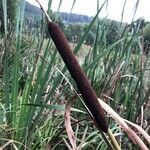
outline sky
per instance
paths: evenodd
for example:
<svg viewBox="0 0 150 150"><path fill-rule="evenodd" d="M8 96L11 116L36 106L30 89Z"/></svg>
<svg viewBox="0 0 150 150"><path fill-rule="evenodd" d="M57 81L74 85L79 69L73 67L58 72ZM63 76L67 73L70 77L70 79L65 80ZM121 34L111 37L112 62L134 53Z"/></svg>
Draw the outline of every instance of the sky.
<svg viewBox="0 0 150 150"><path fill-rule="evenodd" d="M108 5L105 5L100 13L99 17L101 18L105 18L106 17L113 20L120 21L121 21L121 16L125 0L108 0ZM82 14L84 15L93 16L96 14L97 10L97 2L98 0L76 0L75 4L73 8L72 13ZM135 20L142 17L143 18L148 21L150 21L150 0L139 0L138 8L134 19ZM126 4L124 10L123 22L127 22L129 23L132 21L137 0L126 0ZM70 12L70 10L74 1L75 0L62 0L62 3L60 9L61 12ZM52 7L51 7L53 11L57 11L61 0L53 0L52 3ZM48 6L48 0L39 0L45 8L46 10ZM34 5L38 6L37 2L34 0L25 0L27 1ZM99 0L100 3L99 6L101 6L104 1L105 0Z"/></svg>

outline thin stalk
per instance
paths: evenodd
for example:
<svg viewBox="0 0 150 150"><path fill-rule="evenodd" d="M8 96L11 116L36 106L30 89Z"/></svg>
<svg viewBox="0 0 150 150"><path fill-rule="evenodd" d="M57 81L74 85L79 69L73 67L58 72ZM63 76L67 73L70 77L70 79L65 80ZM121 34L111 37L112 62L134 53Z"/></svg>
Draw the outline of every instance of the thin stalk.
<svg viewBox="0 0 150 150"><path fill-rule="evenodd" d="M111 131L112 130L108 129L108 135L110 139L114 149L117 150L121 150L121 148L118 143L116 139L115 138L115 137Z"/></svg>
<svg viewBox="0 0 150 150"><path fill-rule="evenodd" d="M5 40L5 48L3 60L4 64L4 78L3 76L5 87L5 91L4 89L5 95L5 106L8 112L10 111L10 105L9 90L10 90L9 85L9 70L8 65L9 67L8 62L8 48L7 44L8 46L7 39L7 30L8 32L7 23L7 2L6 0L2 0L3 8L4 19L4 23L5 37L4 36ZM10 124L10 113L7 113L6 116L7 123Z"/></svg>

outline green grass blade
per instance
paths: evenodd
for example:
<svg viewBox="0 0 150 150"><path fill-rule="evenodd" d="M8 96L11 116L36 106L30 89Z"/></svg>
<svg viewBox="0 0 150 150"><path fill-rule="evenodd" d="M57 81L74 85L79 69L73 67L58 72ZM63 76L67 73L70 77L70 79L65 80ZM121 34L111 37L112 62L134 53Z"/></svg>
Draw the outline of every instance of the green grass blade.
<svg viewBox="0 0 150 150"><path fill-rule="evenodd" d="M19 77L19 64L18 53L16 50L14 61L14 65L13 78L12 85L13 83L12 91L12 95L11 97L12 101L11 105L12 103L12 127L15 127L16 125L16 117L17 109L18 101L17 103L18 99L17 97L18 95L18 91Z"/></svg>

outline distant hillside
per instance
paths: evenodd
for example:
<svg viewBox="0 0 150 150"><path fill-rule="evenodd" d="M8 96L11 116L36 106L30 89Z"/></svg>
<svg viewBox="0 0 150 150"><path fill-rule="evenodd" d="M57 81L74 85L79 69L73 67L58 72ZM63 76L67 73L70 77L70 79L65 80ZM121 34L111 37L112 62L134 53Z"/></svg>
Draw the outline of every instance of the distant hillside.
<svg viewBox="0 0 150 150"><path fill-rule="evenodd" d="M64 12L60 12L59 14L62 19L65 23L89 23L91 21L91 17L90 17L86 15L82 15L71 13L71 14Z"/></svg>
<svg viewBox="0 0 150 150"><path fill-rule="evenodd" d="M55 14L60 16L61 17L63 22L66 23L89 23L91 19L92 18L86 15L72 14L71 14L64 12L58 12L60 13L55 12ZM42 13L41 9L35 6L34 6L31 4L27 2L26 1L25 11L25 15L29 17L30 19L31 17L31 16L36 18L36 20L39 19L40 21L41 17L41 13Z"/></svg>
<svg viewBox="0 0 150 150"><path fill-rule="evenodd" d="M31 3L26 2L25 7L25 14L33 15L41 17L41 13L42 13L41 9L35 6L30 4Z"/></svg>

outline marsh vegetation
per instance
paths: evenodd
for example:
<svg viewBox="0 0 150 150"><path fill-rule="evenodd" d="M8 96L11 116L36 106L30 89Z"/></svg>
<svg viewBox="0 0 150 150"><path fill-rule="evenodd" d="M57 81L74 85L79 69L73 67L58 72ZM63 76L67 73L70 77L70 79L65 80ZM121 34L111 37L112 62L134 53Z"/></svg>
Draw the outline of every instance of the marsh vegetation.
<svg viewBox="0 0 150 150"><path fill-rule="evenodd" d="M78 90L74 81L70 75L51 38L47 32L47 22L44 15L40 12L41 18L40 22L33 14L27 18L25 10L25 0L8 1L2 0L0 2L0 95L0 149L19 149L42 150L46 149L53 150L66 149L103 150L113 148L117 149L109 135L101 132L97 129ZM49 0L48 12L52 19L59 25L65 34L75 55L93 87L106 114L110 130L121 149L132 149L149 148L150 140L150 119L150 49L150 23L141 18L129 24L110 20L97 18L103 6L98 9L96 16L91 17L89 23L67 23L63 21L61 17L51 11L51 0ZM69 118L66 122L66 114L69 114ZM72 128L73 132L69 132L67 128ZM73 140L71 137L73 133Z"/></svg>

